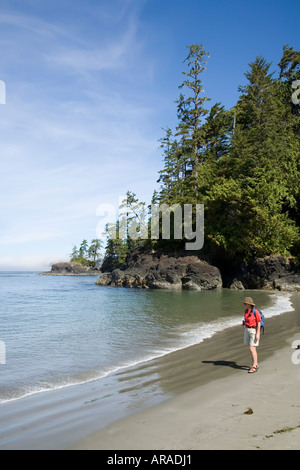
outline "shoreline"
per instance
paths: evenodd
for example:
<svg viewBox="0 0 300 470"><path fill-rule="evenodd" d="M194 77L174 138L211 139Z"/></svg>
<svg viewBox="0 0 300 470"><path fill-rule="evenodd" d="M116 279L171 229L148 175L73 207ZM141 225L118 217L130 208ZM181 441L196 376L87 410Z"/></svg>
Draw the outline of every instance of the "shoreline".
<svg viewBox="0 0 300 470"><path fill-rule="evenodd" d="M85 276L99 276L99 273L61 273L43 272L38 272L37 275L46 276L78 276L76 277Z"/></svg>
<svg viewBox="0 0 300 470"><path fill-rule="evenodd" d="M151 409L134 415L112 424L107 428L91 435L72 446L68 450L211 450L300 450L299 389L299 374L295 374L291 365L287 367L291 354L289 345L264 362L264 372L256 373L254 378L247 377L241 382L241 377L231 376L215 380L183 394ZM299 340L299 333L289 340Z"/></svg>
<svg viewBox="0 0 300 470"><path fill-rule="evenodd" d="M168 357L171 358L171 362L176 360L176 355L183 353L187 354L189 348L196 348L190 350L193 356L195 350L200 348L196 354L203 355L201 343L205 342L205 349L210 345L209 341L221 333L222 334L232 331L232 328L237 328L236 332L240 331L240 324L241 320L235 317L224 318L221 323L217 320L215 324L211 327L209 332L203 335L197 336L196 340L189 341L187 344L177 345L176 348L168 348L164 350L159 350L155 351L150 355L132 362L117 365L109 370L93 377L84 380L76 379L72 382L61 385L40 389L34 389L27 392L26 394L0 401L0 406L3 405L47 393L55 392L73 387L82 386L117 375L127 374L128 371L146 367L148 364L155 363L161 367L165 367L164 365ZM283 310L280 313L276 313L268 317L268 321L275 316L285 315L294 309L284 310L283 304L280 306ZM291 293L288 293L289 296L287 302L289 305L285 305L286 309L290 308L291 303ZM189 333L194 333L194 325ZM66 274L66 275L73 276L76 274ZM64 274L52 274L55 276ZM276 310L279 304L275 304Z"/></svg>
<svg viewBox="0 0 300 470"><path fill-rule="evenodd" d="M292 303L295 311L268 319L266 334L261 338L261 345L258 351L260 367L257 373L249 376L246 369L250 362L248 347L237 344L238 327L232 327L229 331L215 334L214 339L172 354L160 359L161 375L165 374L164 381L169 390L176 389L176 396L158 405L115 422L68 447L69 450L207 450L300 449L300 419L299 415L300 403L299 393L300 377L298 370L300 366L300 352L297 356L299 363L295 364L292 360L293 351L292 346L296 341L300 341L300 295L297 293L292 295ZM216 352L212 343L222 339L228 345L227 351ZM198 354L202 356L202 373L192 360ZM180 384L176 377L180 373Z"/></svg>
<svg viewBox="0 0 300 470"><path fill-rule="evenodd" d="M0 449L36 449L99 448L98 435L104 449L159 448L162 442L165 448L180 448L181 443L171 444L162 437L159 443L148 436L147 440L140 443L138 434L145 431L143 425L131 428L135 420L143 419L144 414L154 418L159 409L164 413L171 406L176 408L175 417L183 415L182 400L188 399L196 413L198 409L197 393L204 394L207 387L212 387L208 395L212 397L229 380L229 389L231 380L250 379L245 369L250 360L248 348L243 345L243 333L240 326L232 326L197 344L119 371L106 378L62 389L34 395L0 405L1 422L0 437ZM265 336L263 336L259 354L261 370L253 376L255 380L265 368L264 362L274 354L275 349L287 348L287 341L300 330L300 293L296 293L290 298L295 311L284 313L267 319ZM173 427L179 433L185 432L177 418L176 424L164 419L166 425L171 427L164 432L171 435ZM119 425L130 441L126 442L118 437L115 441L110 439ZM155 422L146 427L146 431L156 433ZM159 417L157 423L160 431L161 421ZM133 441L138 447L131 447ZM291 355L290 346L287 354Z"/></svg>

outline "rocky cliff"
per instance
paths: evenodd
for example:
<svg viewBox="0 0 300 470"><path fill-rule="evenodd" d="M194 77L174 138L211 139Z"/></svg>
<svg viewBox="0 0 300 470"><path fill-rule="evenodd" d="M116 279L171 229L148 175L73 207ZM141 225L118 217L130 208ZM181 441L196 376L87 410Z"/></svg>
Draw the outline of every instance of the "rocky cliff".
<svg viewBox="0 0 300 470"><path fill-rule="evenodd" d="M275 289L285 291L300 291L300 273L299 264L293 259L286 259L285 257L278 255L272 255L264 258L256 259L248 263L243 263L236 268L224 270L224 284L231 288L248 289Z"/></svg>
<svg viewBox="0 0 300 470"><path fill-rule="evenodd" d="M127 268L124 270L116 269L111 273L104 273L97 281L97 285L107 285L123 287L149 288L158 289L181 290L181 289L198 290L217 289L222 287L222 279L219 269L201 260L196 256L179 256L169 255L157 252L149 252L137 249L130 254L127 260Z"/></svg>
<svg viewBox="0 0 300 470"><path fill-rule="evenodd" d="M159 252L151 252L144 249L135 249L128 256L125 270L116 269L109 273L103 273L95 284L102 286L110 286L178 290L182 289L195 290L203 290L218 289L222 287L234 289L275 289L285 291L293 291L300 290L300 276L299 265L293 260L288 260L282 256L275 255L234 266L229 263L218 267L212 265L200 259L195 255L170 255Z"/></svg>

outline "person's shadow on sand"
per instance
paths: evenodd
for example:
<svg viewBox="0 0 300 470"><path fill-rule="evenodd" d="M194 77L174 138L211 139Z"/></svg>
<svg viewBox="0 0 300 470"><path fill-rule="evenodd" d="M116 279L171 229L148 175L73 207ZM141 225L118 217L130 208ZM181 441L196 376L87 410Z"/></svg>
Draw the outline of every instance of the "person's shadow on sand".
<svg viewBox="0 0 300 470"><path fill-rule="evenodd" d="M238 365L236 362L232 361L217 360L215 361L202 361L203 364L213 364L216 366L225 366L230 367L236 369L245 370L249 370L249 366Z"/></svg>

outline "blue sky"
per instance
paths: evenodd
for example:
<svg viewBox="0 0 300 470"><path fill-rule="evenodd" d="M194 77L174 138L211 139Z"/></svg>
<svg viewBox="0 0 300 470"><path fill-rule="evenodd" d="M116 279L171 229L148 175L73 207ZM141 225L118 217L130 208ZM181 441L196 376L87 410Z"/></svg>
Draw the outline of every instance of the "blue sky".
<svg viewBox="0 0 300 470"><path fill-rule="evenodd" d="M0 270L48 270L52 262L66 260L74 244L79 245L84 238L90 241L97 236L96 230L99 220L96 209L103 204L118 205L118 199L129 190L137 194L140 200L149 203L163 162L158 140L164 135L163 127L175 128L177 122L175 101L179 95L178 85L183 81L184 59L187 54L187 46L195 43L203 44L210 57L203 79L205 95L211 99L210 105L220 101L227 109L234 105L239 95L237 86L245 84L244 74L248 69L248 63L260 55L272 62L275 72L285 43L299 50L299 2L295 0L233 0L51 0L0 0L0 44L1 52L0 79L6 84L6 104L0 104L0 151L1 165L0 208Z"/></svg>

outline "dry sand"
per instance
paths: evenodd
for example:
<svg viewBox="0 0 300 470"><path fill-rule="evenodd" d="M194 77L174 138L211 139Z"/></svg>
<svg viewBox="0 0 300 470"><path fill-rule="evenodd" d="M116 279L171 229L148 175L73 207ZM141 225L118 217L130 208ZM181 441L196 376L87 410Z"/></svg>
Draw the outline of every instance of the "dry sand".
<svg viewBox="0 0 300 470"><path fill-rule="evenodd" d="M157 406L114 423L102 430L93 434L73 445L70 449L87 450L93 449L118 450L154 450L249 449L300 449L300 352L292 348L300 341L299 319L300 315L300 293L295 293L292 298L295 312L272 318L268 321L265 335L262 339L259 354L260 367L257 373L249 375L245 367L251 363L247 348L241 346L241 333L238 328L233 328L196 347L188 348L161 359L159 365L162 385L169 392L178 392L176 397Z"/></svg>

